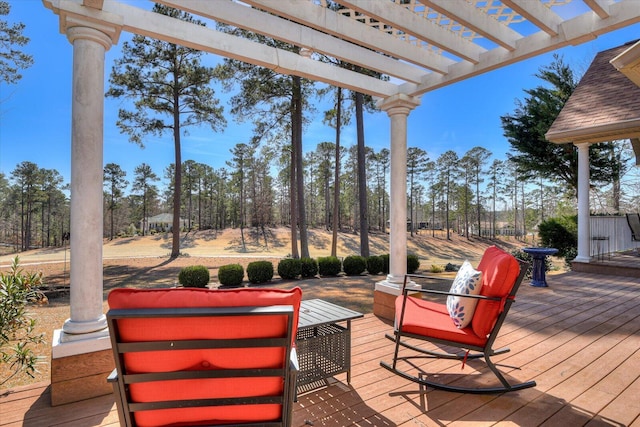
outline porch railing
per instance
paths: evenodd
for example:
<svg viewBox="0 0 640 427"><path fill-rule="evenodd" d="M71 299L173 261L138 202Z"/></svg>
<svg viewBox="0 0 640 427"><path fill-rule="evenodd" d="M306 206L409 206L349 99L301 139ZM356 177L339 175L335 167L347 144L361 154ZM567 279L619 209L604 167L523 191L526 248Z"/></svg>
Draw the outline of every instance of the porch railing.
<svg viewBox="0 0 640 427"><path fill-rule="evenodd" d="M590 256L594 257L601 256L608 253L633 249L639 246L637 242L632 241L630 229L625 216L610 216L590 216Z"/></svg>

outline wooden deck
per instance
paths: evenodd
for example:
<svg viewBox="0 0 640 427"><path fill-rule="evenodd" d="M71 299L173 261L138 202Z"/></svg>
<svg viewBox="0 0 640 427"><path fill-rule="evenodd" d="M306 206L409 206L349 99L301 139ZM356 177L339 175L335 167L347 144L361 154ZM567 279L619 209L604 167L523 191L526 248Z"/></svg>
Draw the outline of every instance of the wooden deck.
<svg viewBox="0 0 640 427"><path fill-rule="evenodd" d="M372 315L353 321L353 356L351 385L346 385L346 375L340 375L330 386L301 395L295 407L294 426L433 426L454 425L555 426L640 426L640 279L579 273L548 276L549 288L534 288L524 284L498 339L497 346L509 346L512 351L495 359L509 380L537 380L537 387L501 395L469 395L430 390L421 393L417 385L392 374L379 366L380 359L391 360L392 343L383 336L392 329L390 324ZM0 392L0 426L117 426L117 417L112 395L53 408L49 405L48 384L36 384L29 387ZM470 360L462 372L459 362L431 361L420 366L426 371L439 373L442 381L494 381L493 377L485 374L484 363Z"/></svg>

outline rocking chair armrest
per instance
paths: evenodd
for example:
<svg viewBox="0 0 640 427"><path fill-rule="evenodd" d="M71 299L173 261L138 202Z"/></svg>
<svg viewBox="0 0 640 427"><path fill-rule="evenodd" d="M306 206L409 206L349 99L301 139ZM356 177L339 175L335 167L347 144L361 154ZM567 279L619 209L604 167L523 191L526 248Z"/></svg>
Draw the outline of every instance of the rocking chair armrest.
<svg viewBox="0 0 640 427"><path fill-rule="evenodd" d="M427 280L442 281L451 282L453 281L453 277L443 277L435 275L413 274L405 274L405 283L408 278L427 279Z"/></svg>
<svg viewBox="0 0 640 427"><path fill-rule="evenodd" d="M499 297L494 297L479 295L475 295L455 293L451 292L434 290L430 289L405 289L403 293L404 298L408 297L409 292L414 293L419 293L439 295L446 296L454 296L472 298L486 300L496 301L500 301L503 299Z"/></svg>

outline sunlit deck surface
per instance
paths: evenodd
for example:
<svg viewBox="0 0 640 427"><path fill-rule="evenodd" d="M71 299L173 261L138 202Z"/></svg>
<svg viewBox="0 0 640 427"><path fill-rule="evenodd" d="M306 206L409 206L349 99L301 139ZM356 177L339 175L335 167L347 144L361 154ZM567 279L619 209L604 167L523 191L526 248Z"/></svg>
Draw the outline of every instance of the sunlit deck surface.
<svg viewBox="0 0 640 427"><path fill-rule="evenodd" d="M371 314L352 322L352 382L346 385L346 375L340 375L327 387L301 395L295 406L294 426L440 426L444 425L595 426L640 426L640 279L573 272L548 276L549 288L535 288L524 284L497 341L498 346L510 346L511 352L494 358L508 378L517 381L536 379L537 387L501 395L469 395L430 390L421 393L418 385L396 376L379 366L379 360L391 360L393 344L383 336L392 330L391 324ZM43 383L0 393L0 426L110 426L118 423L112 395L63 406L51 407L47 385ZM442 381L494 381L493 375L484 375L484 363L470 360L462 372L458 362L432 360L422 363L423 370L439 373Z"/></svg>

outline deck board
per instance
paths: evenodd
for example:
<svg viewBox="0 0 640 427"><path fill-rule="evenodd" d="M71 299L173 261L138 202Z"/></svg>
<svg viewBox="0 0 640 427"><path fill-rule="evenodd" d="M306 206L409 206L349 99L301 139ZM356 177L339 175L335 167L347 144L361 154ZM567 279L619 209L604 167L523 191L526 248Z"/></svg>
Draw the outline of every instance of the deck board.
<svg viewBox="0 0 640 427"><path fill-rule="evenodd" d="M329 381L329 386L301 395L294 407L294 426L446 426L603 426L640 426L640 318L640 279L573 272L548 276L549 288L523 286L495 346L508 346L512 351L494 358L507 378L514 381L536 380L537 387L500 395L477 395L452 393L430 389L426 390L380 367L380 360L391 361L394 344L383 336L392 331L392 324L369 314L352 322L352 381L346 385L346 375L342 374ZM51 408L49 384L40 383L0 392L0 427L17 426L118 426L113 396L108 396ZM420 360L415 364L427 372L437 372L444 381L489 383L495 380L481 360L469 360L463 371L458 361Z"/></svg>

